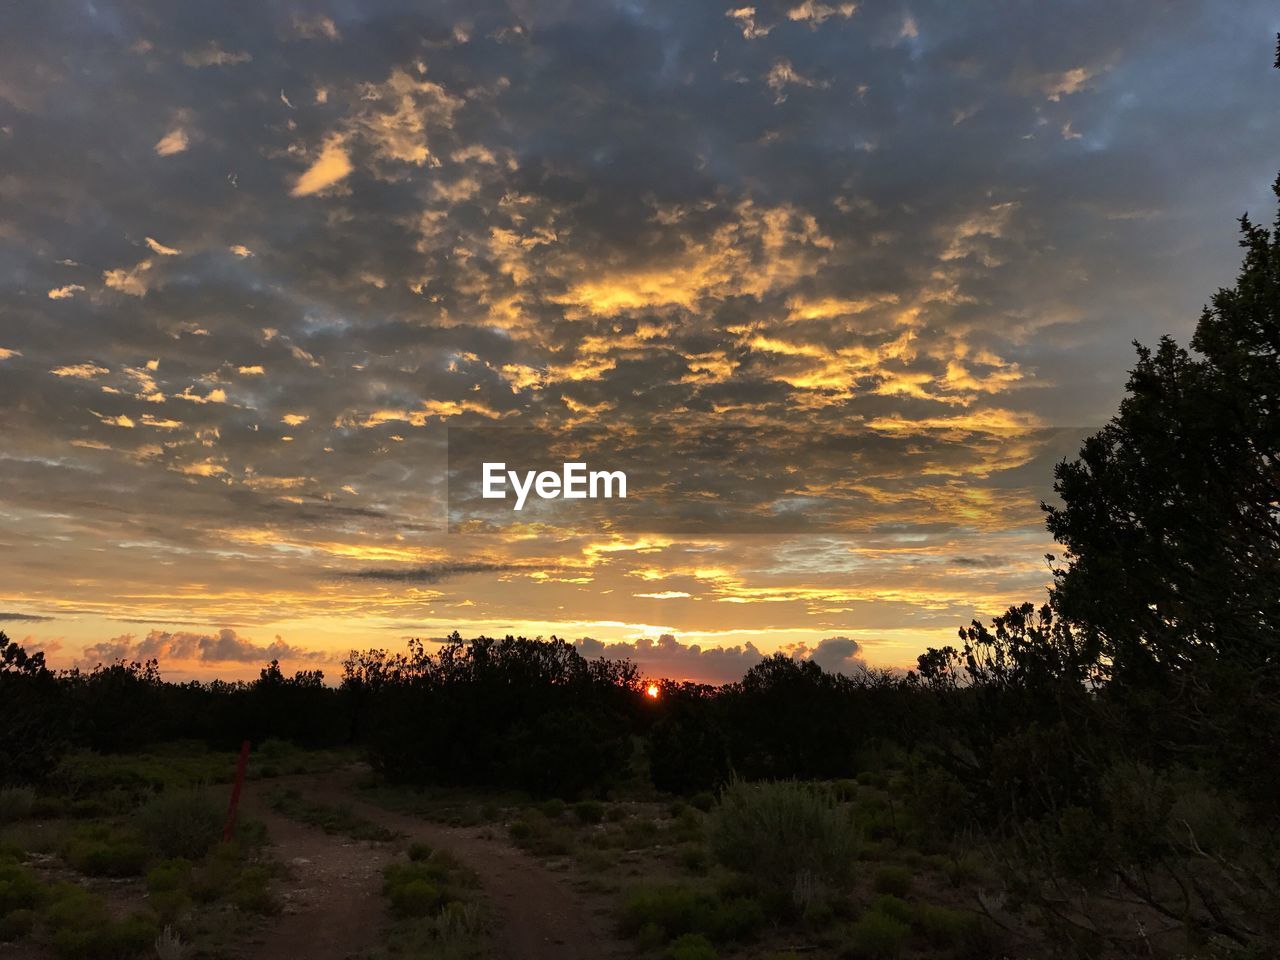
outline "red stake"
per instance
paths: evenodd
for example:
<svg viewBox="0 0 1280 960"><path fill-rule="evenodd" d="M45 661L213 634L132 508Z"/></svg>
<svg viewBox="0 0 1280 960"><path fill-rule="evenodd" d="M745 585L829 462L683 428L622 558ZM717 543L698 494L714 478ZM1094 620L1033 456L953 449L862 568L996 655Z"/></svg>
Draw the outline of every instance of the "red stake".
<svg viewBox="0 0 1280 960"><path fill-rule="evenodd" d="M241 746L236 773L233 785L228 813L223 833L223 842L228 842L232 839L240 796L245 777L250 750L250 744L249 740L244 740Z"/></svg>

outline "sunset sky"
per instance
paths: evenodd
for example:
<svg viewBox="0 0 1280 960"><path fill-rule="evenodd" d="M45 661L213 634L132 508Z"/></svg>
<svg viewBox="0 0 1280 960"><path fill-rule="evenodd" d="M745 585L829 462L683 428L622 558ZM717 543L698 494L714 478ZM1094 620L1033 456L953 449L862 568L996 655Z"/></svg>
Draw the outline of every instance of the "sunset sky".
<svg viewBox="0 0 1280 960"><path fill-rule="evenodd" d="M1043 595L1051 544L1039 514L1055 462L1114 411L1136 339L1189 335L1203 302L1234 275L1236 216L1271 217L1270 183L1280 165L1274 2L874 3L509 2L119 3L5 3L0 32L0 629L62 666L156 655L167 678L252 676L267 658L332 674L345 651L449 634L559 634L592 655L634 656L648 673L724 681L779 648L833 667L908 665L967 621ZM446 428L531 429L553 437L594 430L597 460L625 447L663 463L716 462L715 430L753 437L753 448L681 501L681 517L714 521L675 532L652 519L567 509L518 523L446 525ZM653 492L627 503L640 512L671 507Z"/></svg>

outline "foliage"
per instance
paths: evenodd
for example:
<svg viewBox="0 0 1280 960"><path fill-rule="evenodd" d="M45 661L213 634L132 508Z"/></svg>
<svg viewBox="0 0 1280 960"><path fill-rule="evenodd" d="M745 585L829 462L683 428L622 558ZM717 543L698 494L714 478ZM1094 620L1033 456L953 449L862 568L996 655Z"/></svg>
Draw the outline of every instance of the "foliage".
<svg viewBox="0 0 1280 960"><path fill-rule="evenodd" d="M636 888L624 900L619 915L619 928L625 936L638 937L645 934L661 943L690 934L701 935L714 942L724 942L747 939L762 927L766 918L758 902L746 897L735 897L722 900L707 892L679 885L656 885Z"/></svg>
<svg viewBox="0 0 1280 960"><path fill-rule="evenodd" d="M906 923L877 909L872 909L865 912L848 930L846 940L846 955L864 960L891 960L901 955L911 937L911 929Z"/></svg>
<svg viewBox="0 0 1280 960"><path fill-rule="evenodd" d="M774 896L791 894L800 878L809 877L838 889L849 883L856 855L857 840L855 828L847 812L837 806L828 791L794 781L754 783L735 781L726 788L708 823L708 839L712 853L721 864L740 873L756 877Z"/></svg>
<svg viewBox="0 0 1280 960"><path fill-rule="evenodd" d="M162 856L195 859L202 857L220 837L225 816L222 806L205 790L198 788L171 788L153 796L139 810L137 821L148 841Z"/></svg>

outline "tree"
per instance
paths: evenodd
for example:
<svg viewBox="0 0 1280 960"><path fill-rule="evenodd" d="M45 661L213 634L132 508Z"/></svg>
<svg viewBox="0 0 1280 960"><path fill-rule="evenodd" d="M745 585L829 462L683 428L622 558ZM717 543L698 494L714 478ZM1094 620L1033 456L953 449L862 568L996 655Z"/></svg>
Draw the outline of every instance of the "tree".
<svg viewBox="0 0 1280 960"><path fill-rule="evenodd" d="M1260 229L1246 217L1240 220L1245 259L1235 287L1218 291L1200 318L1189 354L1166 336L1153 351L1141 346L1119 412L1104 429L1087 440L1077 460L1058 464L1055 487L1063 506L1046 508L1048 529L1067 549L1067 566L1057 575L1055 604L1070 619L1099 631L1104 662L1116 678L1149 683L1168 671L1217 667L1274 673L1280 653L1280 284L1280 230Z"/></svg>

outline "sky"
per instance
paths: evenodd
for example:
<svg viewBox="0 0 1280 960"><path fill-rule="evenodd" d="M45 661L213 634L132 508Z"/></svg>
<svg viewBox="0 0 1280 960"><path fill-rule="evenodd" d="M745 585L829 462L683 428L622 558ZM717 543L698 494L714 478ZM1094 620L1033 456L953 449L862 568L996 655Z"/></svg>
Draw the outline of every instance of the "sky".
<svg viewBox="0 0 1280 960"><path fill-rule="evenodd" d="M346 651L463 634L563 636L591 656L632 657L648 674L726 682L778 649L837 670L906 666L969 621L1044 595L1052 549L1038 503L1051 495L1052 465L1114 412L1136 340L1188 336L1212 291L1235 278L1237 217L1271 218L1270 184L1280 163L1274 47L1280 12L1266 2L877 3L401 2L86 3L5 4L0 32L0 629L61 666L157 657L167 678L252 677L268 658L335 677ZM446 468L462 439L520 464L567 450L603 467L625 461L637 474L627 502L555 505L519 516L462 510Z"/></svg>

